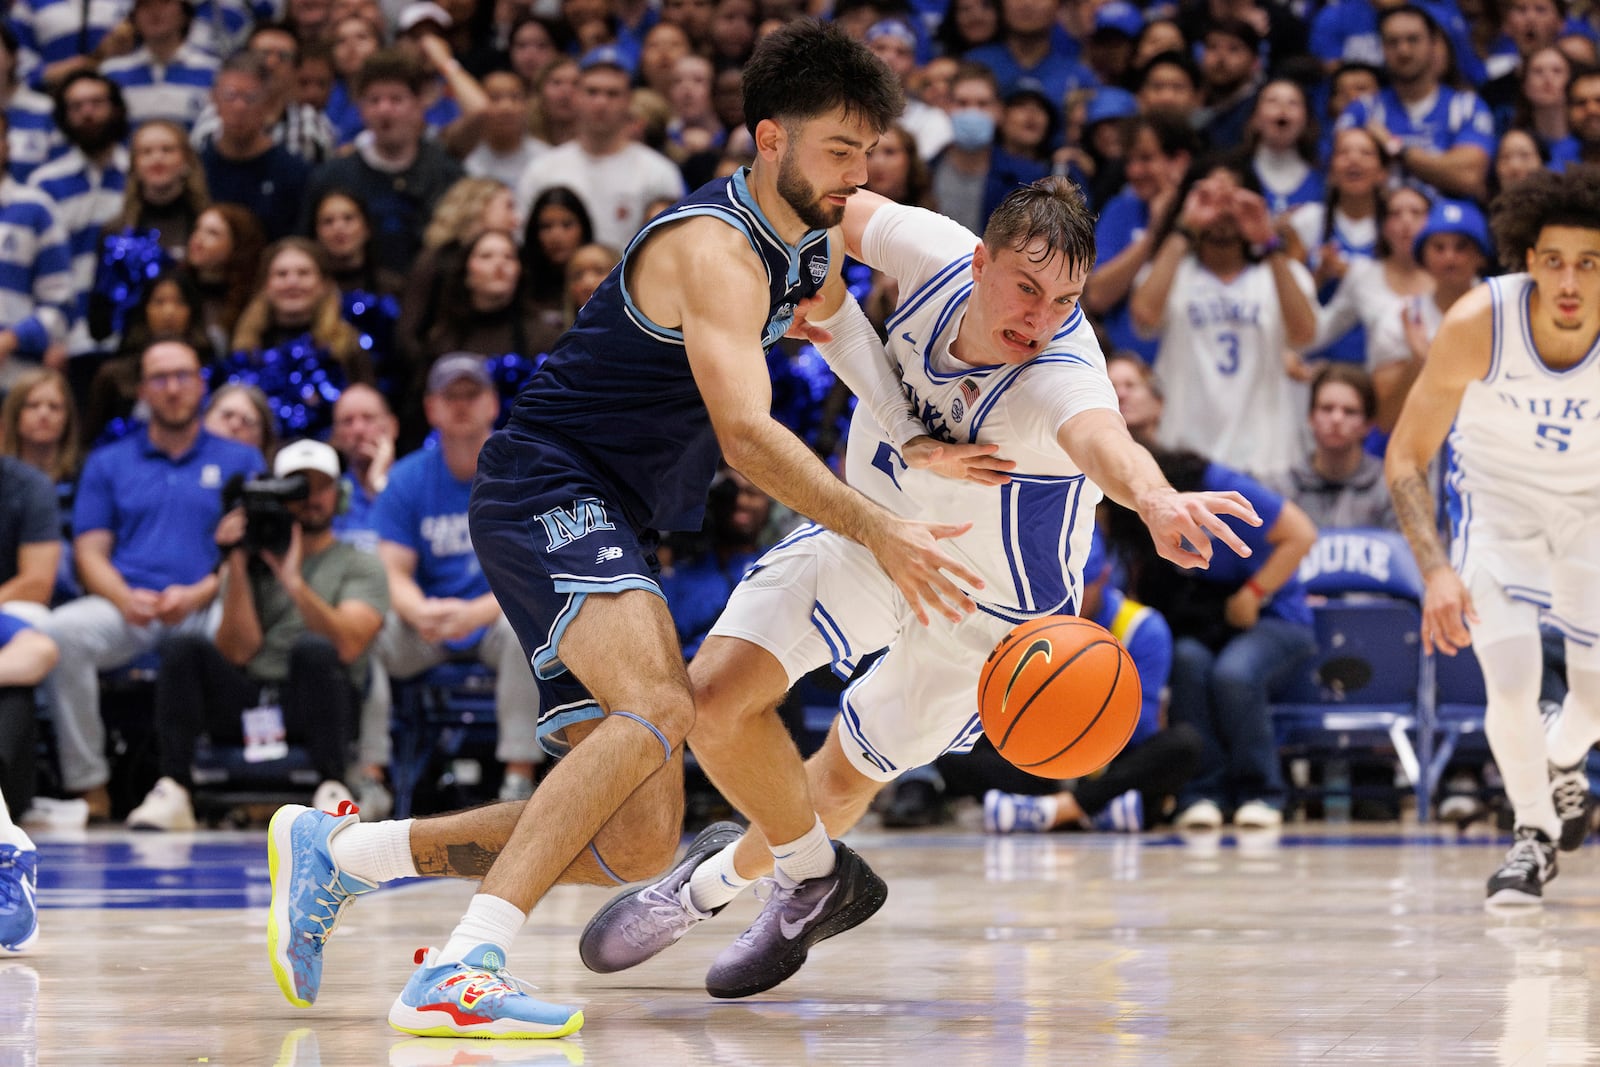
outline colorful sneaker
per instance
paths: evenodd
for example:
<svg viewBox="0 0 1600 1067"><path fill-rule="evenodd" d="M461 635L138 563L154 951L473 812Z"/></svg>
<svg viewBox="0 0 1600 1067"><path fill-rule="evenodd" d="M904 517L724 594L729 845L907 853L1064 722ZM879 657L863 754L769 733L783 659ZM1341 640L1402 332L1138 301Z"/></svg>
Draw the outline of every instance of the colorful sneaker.
<svg viewBox="0 0 1600 1067"><path fill-rule="evenodd" d="M285 997L296 1007L309 1007L316 999L321 980L323 947L354 896L374 890L378 885L341 871L331 858L330 839L359 818L355 805L346 803L335 814L286 804L275 813L269 826L269 866L272 890L268 926L268 950L274 976Z"/></svg>
<svg viewBox="0 0 1600 1067"><path fill-rule="evenodd" d="M19 954L27 951L37 939L38 929L36 901L38 852L34 849L18 847L10 844L0 844L0 955Z"/></svg>
<svg viewBox="0 0 1600 1067"><path fill-rule="evenodd" d="M596 973L610 973L637 966L675 943L693 926L722 910L701 911L692 905L687 884L696 868L705 860L739 839L744 830L732 821L710 824L692 841L684 857L660 879L641 888L621 892L592 917L580 937L579 952L584 965Z"/></svg>
<svg viewBox="0 0 1600 1067"><path fill-rule="evenodd" d="M1564 769L1549 763L1549 780L1553 803L1562 822L1558 845L1561 851L1576 851L1582 844L1589 829L1589 783L1584 770L1584 762L1580 761L1576 766Z"/></svg>
<svg viewBox="0 0 1600 1067"><path fill-rule="evenodd" d="M810 947L817 942L849 930L870 918L886 902L887 886L852 849L835 841L836 865L830 874L803 881L791 887L770 879L764 883L773 889L764 907L750 927L714 960L706 978L706 990L716 998L748 997L774 987L794 974L804 964Z"/></svg>
<svg viewBox="0 0 1600 1067"><path fill-rule="evenodd" d="M414 958L418 968L392 1006L388 1018L389 1024L400 1031L424 1037L470 1037L520 1039L559 1038L580 1030L585 1019L580 1009L538 1001L523 991L523 983L503 971L504 952L492 945L480 944L460 962L438 963L438 949L418 949Z"/></svg>
<svg viewBox="0 0 1600 1067"><path fill-rule="evenodd" d="M1053 798L1008 793L997 790L988 790L984 796L984 828L988 833L1004 834L1018 832L1048 832L1055 817Z"/></svg>
<svg viewBox="0 0 1600 1067"><path fill-rule="evenodd" d="M1542 903L1542 886L1557 875L1556 847L1543 832L1531 827L1518 827L1515 832L1515 840L1500 867L1488 881L1486 903L1490 905L1538 905Z"/></svg>
<svg viewBox="0 0 1600 1067"><path fill-rule="evenodd" d="M1137 834L1143 832L1143 805L1141 792L1130 790L1115 797L1098 813L1091 820L1091 828L1097 832L1110 833L1128 833Z"/></svg>

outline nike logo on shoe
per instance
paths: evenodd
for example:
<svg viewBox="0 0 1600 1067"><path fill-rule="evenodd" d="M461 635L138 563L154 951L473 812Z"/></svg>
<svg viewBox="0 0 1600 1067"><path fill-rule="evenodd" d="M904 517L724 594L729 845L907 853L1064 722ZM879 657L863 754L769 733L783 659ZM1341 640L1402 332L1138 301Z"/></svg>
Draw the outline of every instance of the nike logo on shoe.
<svg viewBox="0 0 1600 1067"><path fill-rule="evenodd" d="M838 888L837 881L807 915L794 923L784 918L780 918L779 923L780 932L785 939L793 941L804 931L806 926L810 923L819 915Z"/></svg>

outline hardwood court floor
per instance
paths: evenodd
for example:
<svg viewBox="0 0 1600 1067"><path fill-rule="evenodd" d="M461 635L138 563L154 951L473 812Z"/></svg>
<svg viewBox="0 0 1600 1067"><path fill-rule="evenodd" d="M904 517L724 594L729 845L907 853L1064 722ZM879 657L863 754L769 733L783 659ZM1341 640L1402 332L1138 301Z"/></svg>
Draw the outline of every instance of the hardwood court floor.
<svg viewBox="0 0 1600 1067"><path fill-rule="evenodd" d="M558 1042L509 1043L407 1039L383 1021L418 946L443 941L472 891L467 883L408 883L357 900L330 946L321 998L310 1011L289 1008L273 985L265 959L266 855L261 833L136 836L114 831L43 840L43 934L37 955L0 960L0 1064L420 1065L529 1063L550 1065L953 1064L1585 1064L1600 1060L1600 854L1567 855L1544 909L1512 915L1485 913L1482 884L1506 847L1500 839L1397 826L1346 834L1291 826L1279 840L1181 842L1176 836L987 838L972 832L854 834L852 841L890 882L889 904L867 925L818 947L800 975L766 995L743 1002L712 1001L699 985L707 965L757 908L745 898L652 963L622 975L592 976L577 961L575 937L606 891L558 888L512 948L513 972L540 984L545 997L583 1004L588 1024L578 1037Z"/></svg>

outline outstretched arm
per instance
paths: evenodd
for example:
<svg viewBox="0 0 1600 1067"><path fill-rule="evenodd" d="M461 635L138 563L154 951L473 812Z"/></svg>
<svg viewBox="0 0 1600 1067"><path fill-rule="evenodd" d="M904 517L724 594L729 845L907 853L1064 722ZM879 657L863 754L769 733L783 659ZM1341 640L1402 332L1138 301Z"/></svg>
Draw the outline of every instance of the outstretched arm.
<svg viewBox="0 0 1600 1067"><path fill-rule="evenodd" d="M1072 416L1057 432L1058 443L1093 482L1112 500L1138 513L1148 528L1160 556L1184 567L1207 567L1212 554L1211 537L1219 539L1241 557L1249 557L1250 550L1219 516L1230 515L1256 526L1261 521L1248 501L1236 492L1178 493L1166 480L1149 451L1132 439L1120 414L1109 409L1094 409Z"/></svg>
<svg viewBox="0 0 1600 1067"><path fill-rule="evenodd" d="M1395 512L1425 581L1422 635L1424 649L1452 654L1472 643L1467 623L1477 618L1468 590L1450 565L1437 530L1435 498L1427 482L1427 472L1455 418L1468 384L1487 375L1490 362L1491 300L1488 286L1480 286L1458 301L1446 315L1402 411L1387 449L1385 470Z"/></svg>

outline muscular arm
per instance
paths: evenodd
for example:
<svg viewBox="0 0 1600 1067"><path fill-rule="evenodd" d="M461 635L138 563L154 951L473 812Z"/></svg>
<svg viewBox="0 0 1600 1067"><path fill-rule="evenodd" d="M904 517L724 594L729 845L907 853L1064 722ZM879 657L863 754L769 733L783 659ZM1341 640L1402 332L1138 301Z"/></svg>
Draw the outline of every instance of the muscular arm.
<svg viewBox="0 0 1600 1067"><path fill-rule="evenodd" d="M1478 145L1462 144L1440 153L1416 147L1408 147L1403 151L1405 169L1416 178L1454 197L1480 199L1484 197L1490 160L1487 153Z"/></svg>
<svg viewBox="0 0 1600 1067"><path fill-rule="evenodd" d="M225 564L227 579L224 589L220 619L214 642L219 652L233 665L243 667L256 655L263 643L263 633L256 611L248 570L248 553L241 548L228 552Z"/></svg>

